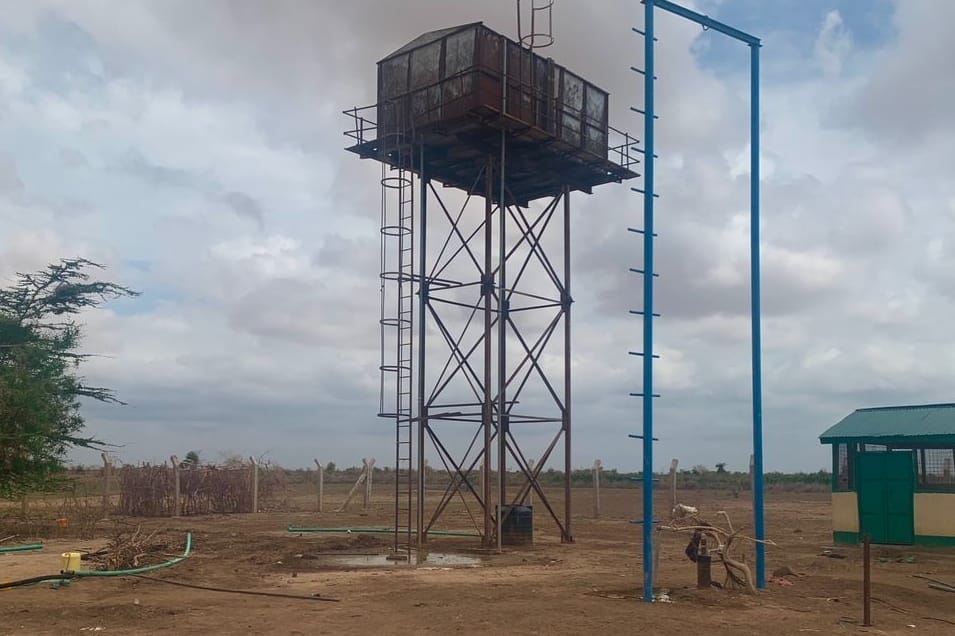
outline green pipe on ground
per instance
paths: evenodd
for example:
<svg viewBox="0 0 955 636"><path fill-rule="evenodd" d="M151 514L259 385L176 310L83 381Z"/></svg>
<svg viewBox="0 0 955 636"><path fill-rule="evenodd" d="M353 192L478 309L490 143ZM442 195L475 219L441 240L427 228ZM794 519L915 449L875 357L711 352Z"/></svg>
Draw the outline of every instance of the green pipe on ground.
<svg viewBox="0 0 955 636"><path fill-rule="evenodd" d="M0 547L0 553L8 553L40 550L44 548L43 544L27 544L23 545L4 547Z"/></svg>
<svg viewBox="0 0 955 636"><path fill-rule="evenodd" d="M184 553L180 556L162 563L133 569L101 571L64 571L59 574L34 577L13 581L0 582L0 590L9 588L25 586L43 582L48 582L58 585L64 585L77 578L98 577L114 577L136 575L172 566L190 557L192 542L192 534L187 532Z"/></svg>
<svg viewBox="0 0 955 636"><path fill-rule="evenodd" d="M188 558L191 552L192 541L192 537L191 533L187 533L185 547L183 554L179 556L162 563L133 569L119 570L97 571L93 570L87 571L77 571L70 574L76 577L98 577L121 576L140 574L172 566L183 561Z"/></svg>
<svg viewBox="0 0 955 636"><path fill-rule="evenodd" d="M349 528L295 527L290 525L287 529L288 532L299 533L345 534L347 533L364 534L395 534L395 528L365 528L361 527ZM446 531L430 530L427 534L431 536L463 537L476 538L482 537L477 533L457 531Z"/></svg>

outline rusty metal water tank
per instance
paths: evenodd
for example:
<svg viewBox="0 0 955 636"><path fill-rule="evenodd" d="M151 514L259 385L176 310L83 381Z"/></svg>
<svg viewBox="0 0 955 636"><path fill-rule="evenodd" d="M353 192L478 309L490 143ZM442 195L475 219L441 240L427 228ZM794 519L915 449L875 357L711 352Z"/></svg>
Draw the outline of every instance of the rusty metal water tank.
<svg viewBox="0 0 955 636"><path fill-rule="evenodd" d="M374 124L355 138L359 143L349 149L361 155L418 172L412 152L402 152L402 148L423 148L430 178L467 190L473 186L475 172L500 145L502 131L506 132L508 185L517 203L559 193L565 185L589 193L594 186L634 178L629 152L633 139L626 137L610 143L609 94L556 62L537 54L478 22L424 33L378 62L378 95ZM617 153L617 162L608 158Z"/></svg>

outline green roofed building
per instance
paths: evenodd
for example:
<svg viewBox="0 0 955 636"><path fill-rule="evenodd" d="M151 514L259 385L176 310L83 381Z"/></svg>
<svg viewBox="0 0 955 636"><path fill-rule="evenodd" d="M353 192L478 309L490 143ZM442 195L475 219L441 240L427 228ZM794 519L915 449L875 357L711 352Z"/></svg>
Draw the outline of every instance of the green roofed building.
<svg viewBox="0 0 955 636"><path fill-rule="evenodd" d="M874 543L905 545L955 545L955 403L858 409L833 426L820 436L821 443L832 445L832 508L834 541L838 543L856 543L867 533Z"/></svg>

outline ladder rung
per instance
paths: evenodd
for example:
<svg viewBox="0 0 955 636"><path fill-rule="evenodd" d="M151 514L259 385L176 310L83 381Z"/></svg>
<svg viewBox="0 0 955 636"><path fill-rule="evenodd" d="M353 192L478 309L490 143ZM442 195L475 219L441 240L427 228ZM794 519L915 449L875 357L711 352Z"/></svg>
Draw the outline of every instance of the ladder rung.
<svg viewBox="0 0 955 636"><path fill-rule="evenodd" d="M641 194L646 194L644 190L639 188L634 187L630 187L631 191ZM660 198L659 194L654 193L652 198Z"/></svg>
<svg viewBox="0 0 955 636"><path fill-rule="evenodd" d="M636 107L630 106L630 110L639 114L646 115L645 111ZM653 119L659 119L659 116L655 115L654 114Z"/></svg>

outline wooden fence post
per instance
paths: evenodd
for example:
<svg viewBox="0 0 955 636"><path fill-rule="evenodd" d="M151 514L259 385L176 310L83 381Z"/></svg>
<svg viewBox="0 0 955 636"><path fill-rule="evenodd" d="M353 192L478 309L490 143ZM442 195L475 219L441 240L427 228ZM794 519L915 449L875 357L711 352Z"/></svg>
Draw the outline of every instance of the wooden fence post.
<svg viewBox="0 0 955 636"><path fill-rule="evenodd" d="M259 475L258 466L255 458L250 456L252 483L252 512L257 513L259 509L258 503L259 491Z"/></svg>
<svg viewBox="0 0 955 636"><path fill-rule="evenodd" d="M479 487L478 489L482 497L485 495L483 488L484 488L485 478L483 465L483 461L478 467L478 481ZM488 492L490 493L486 493L488 496L488 501L485 502L485 505L492 505L491 503L492 493ZM489 490L493 491L493 487Z"/></svg>
<svg viewBox="0 0 955 636"><path fill-rule="evenodd" d="M25 492L21 498L21 517L24 522L28 519L28 496Z"/></svg>
<svg viewBox="0 0 955 636"><path fill-rule="evenodd" d="M358 489L365 481L367 477L367 470L362 470L360 473L358 478L352 488L349 492L345 500L336 510L336 512L341 512L347 509L347 507L356 493ZM366 461L363 458L363 465Z"/></svg>
<svg viewBox="0 0 955 636"><path fill-rule="evenodd" d="M863 616L863 626L868 627L872 625L871 614L871 536L866 532L863 539Z"/></svg>
<svg viewBox="0 0 955 636"><path fill-rule="evenodd" d="M325 466L316 461L318 468L318 512L324 512L324 488Z"/></svg>
<svg viewBox="0 0 955 636"><path fill-rule="evenodd" d="M601 459L595 459L592 470L593 476L594 506L593 512L594 518L599 518L600 514L600 474L602 467Z"/></svg>
<svg viewBox="0 0 955 636"><path fill-rule="evenodd" d="M750 486L750 490L751 494L755 492L755 457L751 453L749 467Z"/></svg>
<svg viewBox="0 0 955 636"><path fill-rule="evenodd" d="M534 494L533 481L531 487L528 492L527 504L532 508L533 508L535 500L534 499ZM530 459L528 463L532 476L534 473L536 462L534 459Z"/></svg>
<svg viewBox="0 0 955 636"><path fill-rule="evenodd" d="M103 452L101 456L104 463L104 472L103 495L102 504L104 516L109 514L111 490L112 463L107 453Z"/></svg>
<svg viewBox="0 0 955 636"><path fill-rule="evenodd" d="M368 508L372 493L372 486L374 465L376 461L373 457L369 459L362 459L366 475L364 495L363 498L363 509L367 510Z"/></svg>
<svg viewBox="0 0 955 636"><path fill-rule="evenodd" d="M179 517L181 514L181 499L180 476L180 467L178 459L174 454L171 458L172 467L174 479L173 508L173 517Z"/></svg>
<svg viewBox="0 0 955 636"><path fill-rule="evenodd" d="M671 510L675 509L678 503L677 488L677 471L679 463L678 459L674 458L671 462L670 470L672 505Z"/></svg>

